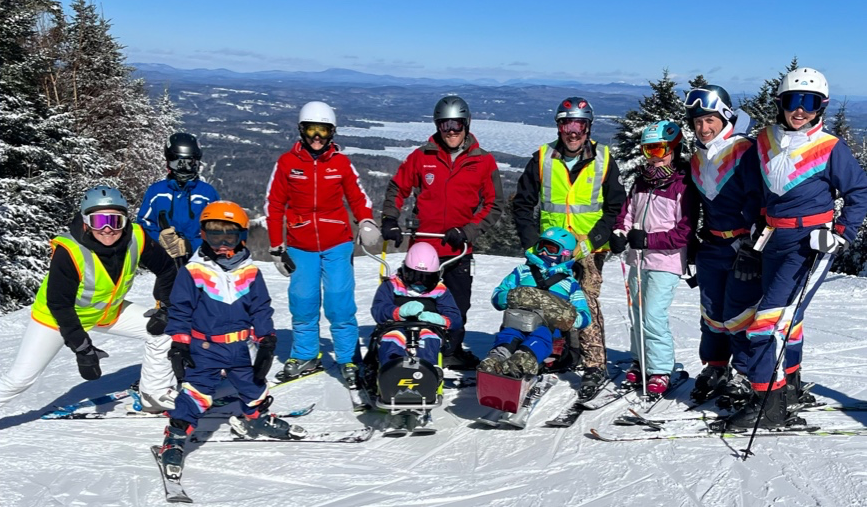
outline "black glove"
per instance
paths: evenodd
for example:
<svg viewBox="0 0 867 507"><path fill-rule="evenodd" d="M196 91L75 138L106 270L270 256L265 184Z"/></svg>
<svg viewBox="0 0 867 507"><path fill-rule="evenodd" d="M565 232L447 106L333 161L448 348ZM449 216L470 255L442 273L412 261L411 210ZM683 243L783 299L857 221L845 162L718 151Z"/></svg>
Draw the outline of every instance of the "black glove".
<svg viewBox="0 0 867 507"><path fill-rule="evenodd" d="M625 251L626 247L628 243L627 236L621 234L613 233L609 239L609 246L612 254L618 255Z"/></svg>
<svg viewBox="0 0 867 507"><path fill-rule="evenodd" d="M168 308L161 303L160 304L159 308L147 311L145 314L149 319L146 325L146 329L149 334L156 336L164 334L168 321Z"/></svg>
<svg viewBox="0 0 867 507"><path fill-rule="evenodd" d="M173 341L170 349L168 353L168 357L171 362L173 371L179 383L182 382L185 377L185 371L186 367L196 368L196 366L191 356L190 344L177 341Z"/></svg>
<svg viewBox="0 0 867 507"><path fill-rule="evenodd" d="M395 248L399 248L403 240L403 232L398 223L397 219L386 217L381 220L381 234L384 241L393 241Z"/></svg>
<svg viewBox="0 0 867 507"><path fill-rule="evenodd" d="M455 249L461 249L465 243L468 243L468 239L465 232L460 228L455 227L447 230L445 233L441 243L442 247L448 244Z"/></svg>
<svg viewBox="0 0 867 507"><path fill-rule="evenodd" d="M280 273L284 276L288 277L296 270L296 266L288 252L283 245L278 245L280 246L270 248L269 253L279 273Z"/></svg>
<svg viewBox="0 0 867 507"><path fill-rule="evenodd" d="M631 248L635 250L642 250L646 249L648 244L647 239L647 232L643 230L639 229L632 229L627 233L627 237L628 243Z"/></svg>
<svg viewBox="0 0 867 507"><path fill-rule="evenodd" d="M755 278L761 277L762 265L761 253L754 250L752 241L744 240L739 247L735 260L732 266L735 278L742 281L749 281Z"/></svg>
<svg viewBox="0 0 867 507"><path fill-rule="evenodd" d="M258 345L258 350L253 364L254 376L257 380L265 380L269 372L272 365L277 341L277 337L273 334L265 336L261 339Z"/></svg>
<svg viewBox="0 0 867 507"><path fill-rule="evenodd" d="M107 353L99 349L88 343L87 347L84 350L76 352L76 358L78 365L79 372L82 378L86 380L95 380L101 377L101 370L99 364L99 360L109 357Z"/></svg>
<svg viewBox="0 0 867 507"><path fill-rule="evenodd" d="M575 260L572 265L572 270L573 276L580 284L584 277L585 269L582 261L585 259L581 259L579 260Z"/></svg>

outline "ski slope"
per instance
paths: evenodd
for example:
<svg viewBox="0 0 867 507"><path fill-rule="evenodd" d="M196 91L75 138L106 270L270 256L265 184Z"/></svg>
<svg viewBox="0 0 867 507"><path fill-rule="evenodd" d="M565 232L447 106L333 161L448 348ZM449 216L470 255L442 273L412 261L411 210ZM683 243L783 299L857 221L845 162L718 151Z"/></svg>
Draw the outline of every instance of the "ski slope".
<svg viewBox="0 0 867 507"><path fill-rule="evenodd" d="M393 439L376 434L363 444L272 443L221 443L189 444L183 483L187 492L199 505L310 506L550 506L867 506L867 437L772 437L757 439L753 446L755 456L744 462L737 456L747 439L711 439L607 443L587 438L591 428L613 432L641 432L640 428L613 427L611 421L631 406L625 399L595 412L585 412L571 429L555 429L542 426L570 399L573 374L566 374L541 402L525 430L482 429L470 422L485 411L476 403L474 388L447 391L444 405L433 412L440 431L436 435ZM75 421L42 421L38 416L53 407L125 388L136 379L143 348L140 342L93 333L95 344L112 355L102 362L103 377L86 383L78 375L73 354L64 348L35 385L0 412L0 506L89 505L151 506L164 504L163 487L148 447L161 443L165 419ZM831 275L815 298L806 318L804 380L818 382L813 392L828 402L845 403L867 400L867 343L863 338L867 323L867 279ZM335 367L274 392L276 412L316 402L313 413L293 421L315 432L380 424L379 414L354 414ZM466 343L480 355L487 351L501 318L488 301L492 289L520 259L479 255ZM670 314L678 359L693 376L699 372L698 292L681 283ZM624 285L618 262L606 264L602 292L609 360L625 359L628 346ZM280 338L278 358L287 360L291 335L286 291L288 282L268 262L260 264L273 298ZM369 258L356 258L358 317L365 338L373 327L369 309L377 283L378 265ZM13 360L30 312L26 309L0 317L0 369L5 371ZM805 413L807 421L830 428L859 428L867 424L867 412ZM692 386L692 379L678 390L675 402L662 401L650 415L678 413ZM152 275L139 277L129 299L151 305ZM199 428L228 433L228 421L205 418ZM322 333L326 364L333 364L326 323ZM402 257L396 253L388 258L395 267Z"/></svg>

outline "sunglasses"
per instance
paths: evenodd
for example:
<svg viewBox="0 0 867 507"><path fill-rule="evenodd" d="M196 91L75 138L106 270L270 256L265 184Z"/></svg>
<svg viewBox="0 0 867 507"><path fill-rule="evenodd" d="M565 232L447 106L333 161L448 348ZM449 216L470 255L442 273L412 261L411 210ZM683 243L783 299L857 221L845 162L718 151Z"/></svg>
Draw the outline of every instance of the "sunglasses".
<svg viewBox="0 0 867 507"><path fill-rule="evenodd" d="M779 97L780 102L783 109L788 112L793 112L799 108L803 109L805 112L812 113L816 112L823 107L825 100L822 96L814 93L807 93L792 92L785 93Z"/></svg>
<svg viewBox="0 0 867 507"><path fill-rule="evenodd" d="M568 118L557 121L558 128L558 132L562 134L571 134L584 135L589 129L589 122L584 119L570 119Z"/></svg>
<svg viewBox="0 0 867 507"><path fill-rule="evenodd" d="M197 173L199 165L199 161L195 159L191 158L180 158L168 161L168 167L174 171L181 172Z"/></svg>
<svg viewBox="0 0 867 507"><path fill-rule="evenodd" d="M438 130L442 133L455 132L459 133L463 131L465 126L462 120L456 119L446 119L444 120L440 120L436 122Z"/></svg>
<svg viewBox="0 0 867 507"><path fill-rule="evenodd" d="M97 230L101 230L106 227L116 231L121 230L126 226L127 218L125 215L100 213L96 212L84 216L84 222L93 229Z"/></svg>
<svg viewBox="0 0 867 507"><path fill-rule="evenodd" d="M243 234L245 231L234 230L226 231L212 231L204 230L205 241L215 250L225 246L225 247L234 248L244 239Z"/></svg>
<svg viewBox="0 0 867 507"><path fill-rule="evenodd" d="M668 155L671 151L671 146L666 142L657 142L655 143L642 144L641 149L644 156L649 159L656 158L661 159Z"/></svg>
<svg viewBox="0 0 867 507"><path fill-rule="evenodd" d="M334 128L332 125L320 123L308 123L303 126L303 132L306 137L313 138L317 136L321 138L327 138L332 136L334 132Z"/></svg>

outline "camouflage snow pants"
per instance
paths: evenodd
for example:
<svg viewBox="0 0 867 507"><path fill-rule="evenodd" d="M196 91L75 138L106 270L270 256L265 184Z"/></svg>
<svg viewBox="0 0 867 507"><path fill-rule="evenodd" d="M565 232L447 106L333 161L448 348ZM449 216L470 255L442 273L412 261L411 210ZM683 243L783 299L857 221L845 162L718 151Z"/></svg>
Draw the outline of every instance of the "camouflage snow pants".
<svg viewBox="0 0 867 507"><path fill-rule="evenodd" d="M585 328L578 331L569 332L569 347L573 349L581 349L584 368L591 367L605 368L606 362L606 352L604 336L604 322L599 299L602 281L602 269L607 253L597 253L579 260L583 268L583 276L579 280L589 308L591 317L591 324Z"/></svg>

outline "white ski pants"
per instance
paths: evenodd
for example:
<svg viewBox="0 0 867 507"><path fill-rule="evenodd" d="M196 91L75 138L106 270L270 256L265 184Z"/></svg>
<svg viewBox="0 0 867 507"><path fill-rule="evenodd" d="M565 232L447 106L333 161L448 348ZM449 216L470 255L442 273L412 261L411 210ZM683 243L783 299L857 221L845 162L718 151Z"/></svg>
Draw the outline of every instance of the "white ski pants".
<svg viewBox="0 0 867 507"><path fill-rule="evenodd" d="M171 365L167 355L171 345L171 339L168 335L152 336L146 330L147 319L143 314L149 309L135 303L125 302L117 321L111 326L94 328L92 331L123 337L137 338L145 341L145 353L141 368L140 391L144 393L160 395L169 387L174 387L176 382ZM25 332L16 358L10 369L0 377L0 408L34 384L36 380L64 345L64 341L59 331L46 326L32 319ZM103 359L103 364L110 359Z"/></svg>

